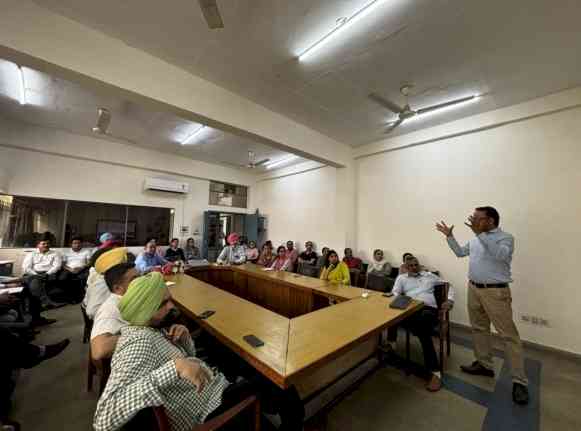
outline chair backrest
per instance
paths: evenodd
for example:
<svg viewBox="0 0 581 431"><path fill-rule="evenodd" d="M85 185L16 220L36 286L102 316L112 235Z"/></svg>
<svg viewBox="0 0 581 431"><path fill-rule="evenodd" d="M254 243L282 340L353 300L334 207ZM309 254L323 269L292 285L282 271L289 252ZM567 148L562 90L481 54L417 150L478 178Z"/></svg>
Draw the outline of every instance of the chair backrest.
<svg viewBox="0 0 581 431"><path fill-rule="evenodd" d="M320 270L320 268L315 265L313 265L306 263L299 263L298 269L298 273L299 273L306 276L318 278Z"/></svg>
<svg viewBox="0 0 581 431"><path fill-rule="evenodd" d="M441 283L439 283L435 285L434 286L434 295L438 309L440 309L443 303L447 300L449 291L449 283L445 282Z"/></svg>
<svg viewBox="0 0 581 431"><path fill-rule="evenodd" d="M389 277L395 280L398 277L399 273L399 267L392 267L390 272Z"/></svg>
<svg viewBox="0 0 581 431"><path fill-rule="evenodd" d="M367 274L367 284L366 288L370 290L385 292L390 291L393 286L393 281L385 274L371 272ZM391 285L389 284L391 280Z"/></svg>
<svg viewBox="0 0 581 431"><path fill-rule="evenodd" d="M360 269L355 269L353 268L349 270L350 274L350 282L351 286L358 286L360 274L361 273Z"/></svg>

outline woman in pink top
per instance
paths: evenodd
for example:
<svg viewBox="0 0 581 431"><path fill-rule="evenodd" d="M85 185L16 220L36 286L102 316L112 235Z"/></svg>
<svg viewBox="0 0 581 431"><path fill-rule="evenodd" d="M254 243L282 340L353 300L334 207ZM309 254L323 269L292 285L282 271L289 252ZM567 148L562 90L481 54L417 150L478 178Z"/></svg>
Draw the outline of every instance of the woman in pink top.
<svg viewBox="0 0 581 431"><path fill-rule="evenodd" d="M256 245L256 242L252 240L248 242L248 245L245 251L246 255L246 260L249 262L256 263L259 257L259 252Z"/></svg>
<svg viewBox="0 0 581 431"><path fill-rule="evenodd" d="M271 265L271 269L278 271L289 271L291 264L291 260L287 257L286 248L282 245L277 248L277 256Z"/></svg>

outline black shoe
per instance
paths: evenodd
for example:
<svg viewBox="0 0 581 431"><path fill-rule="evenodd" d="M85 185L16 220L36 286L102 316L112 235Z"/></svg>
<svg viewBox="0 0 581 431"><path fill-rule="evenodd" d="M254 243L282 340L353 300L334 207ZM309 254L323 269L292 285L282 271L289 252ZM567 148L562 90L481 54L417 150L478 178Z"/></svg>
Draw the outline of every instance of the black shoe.
<svg viewBox="0 0 581 431"><path fill-rule="evenodd" d="M48 302L42 306L43 310L44 311L59 308L64 306L68 304L67 303L63 303L51 301Z"/></svg>
<svg viewBox="0 0 581 431"><path fill-rule="evenodd" d="M513 400L516 404L523 405L524 405L528 404L529 400L529 395L528 388L524 385L517 383L513 383L513 387L512 394Z"/></svg>
<svg viewBox="0 0 581 431"><path fill-rule="evenodd" d="M48 319L43 317L39 317L39 318L32 321L31 323L32 327L37 327L49 325L54 323L58 320L54 319Z"/></svg>
<svg viewBox="0 0 581 431"><path fill-rule="evenodd" d="M462 371L468 374L475 375L479 375L489 377L494 377L494 371L487 368L482 365L477 361L474 361L471 365L465 366L466 365L460 366L460 367Z"/></svg>
<svg viewBox="0 0 581 431"><path fill-rule="evenodd" d="M70 343L70 339L64 339L58 343L50 345L45 346L45 353L43 357L42 358L43 361L54 357L61 353Z"/></svg>
<svg viewBox="0 0 581 431"><path fill-rule="evenodd" d="M8 419L0 419L0 430L5 431L3 430L16 431L20 431L21 427L19 423L15 421Z"/></svg>

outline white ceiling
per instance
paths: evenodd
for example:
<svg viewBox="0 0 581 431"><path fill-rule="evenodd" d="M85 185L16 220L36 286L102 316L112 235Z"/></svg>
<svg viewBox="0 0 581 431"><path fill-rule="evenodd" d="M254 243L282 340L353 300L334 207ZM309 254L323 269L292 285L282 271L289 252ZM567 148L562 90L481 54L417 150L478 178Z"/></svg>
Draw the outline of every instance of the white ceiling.
<svg viewBox="0 0 581 431"><path fill-rule="evenodd" d="M383 125L394 116L366 98L372 90L403 104L398 88L409 81L415 85L409 104L416 108L476 93L487 95L477 103L406 124L391 134L404 133L520 102L581 84L581 57L578 52L581 41L581 1L572 0L384 0L373 13L350 28L306 62L296 62L296 55L330 30L339 18L351 15L370 0L217 0L226 26L221 30L208 30L196 0L174 0L170 3L153 0L36 0L38 4L122 40L128 44L157 56L348 144L358 145L384 138Z"/></svg>
<svg viewBox="0 0 581 431"><path fill-rule="evenodd" d="M274 161L289 158L290 154L268 146L215 129L206 128L193 138L193 145L180 145L184 140L201 127L201 124L192 122L168 112L154 112L128 100L93 92L77 84L28 68L23 68L25 86L26 105L20 105L19 73L16 64L0 59L0 115L31 124L65 130L81 135L100 136L92 134L91 130L97 123L97 108L102 107L109 109L112 118L108 131L112 139L160 151L172 152L188 158L237 167L248 164L248 151L254 151L256 162L266 158ZM288 166L305 160L298 158L284 165Z"/></svg>

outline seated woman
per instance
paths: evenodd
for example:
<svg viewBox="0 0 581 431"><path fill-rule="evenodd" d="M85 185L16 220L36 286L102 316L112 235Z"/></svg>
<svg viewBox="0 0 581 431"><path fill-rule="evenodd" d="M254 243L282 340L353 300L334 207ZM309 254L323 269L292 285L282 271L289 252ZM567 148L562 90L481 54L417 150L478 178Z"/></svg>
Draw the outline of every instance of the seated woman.
<svg viewBox="0 0 581 431"><path fill-rule="evenodd" d="M187 239L186 246L185 246L183 251L184 251L185 260L187 261L192 260L197 260L201 259L201 256L199 248L195 246L195 242L194 238L189 238Z"/></svg>
<svg viewBox="0 0 581 431"><path fill-rule="evenodd" d="M330 250L327 255L326 261L323 266L321 274L320 279L329 281L335 283L342 284L348 286L350 285L350 276L349 269L346 263L339 261L338 254L334 250Z"/></svg>
<svg viewBox="0 0 581 431"><path fill-rule="evenodd" d="M408 271L407 267L408 268L407 264L409 260L414 258L413 254L407 252L403 254L402 259L402 263L399 269L399 275L404 274L406 274Z"/></svg>
<svg viewBox="0 0 581 431"><path fill-rule="evenodd" d="M349 269L361 269L362 261L358 258L353 256L353 253L351 248L346 248L344 251L344 256L343 261L347 265Z"/></svg>
<svg viewBox="0 0 581 431"><path fill-rule="evenodd" d="M368 269L368 273L372 273L382 275L389 275L392 268L390 264L385 260L383 251L379 249L375 249L373 255L373 260L369 264Z"/></svg>
<svg viewBox="0 0 581 431"><path fill-rule="evenodd" d="M217 259L218 264L234 265L239 264L243 264L246 260L246 256L244 248L240 243L240 236L236 233L232 233L227 237L227 241L229 245L225 246L221 253Z"/></svg>
<svg viewBox="0 0 581 431"><path fill-rule="evenodd" d="M273 250L271 241L267 241L263 246L258 261L258 265L261 265L266 267L270 267L275 257L273 254Z"/></svg>
<svg viewBox="0 0 581 431"><path fill-rule="evenodd" d="M278 271L290 271L291 267L292 267L292 263L291 259L287 257L286 247L281 245L277 249L277 255L270 267L272 269Z"/></svg>
<svg viewBox="0 0 581 431"><path fill-rule="evenodd" d="M259 257L259 252L255 241L251 240L252 241L249 241L245 251L246 256L246 260L252 263L256 263Z"/></svg>

